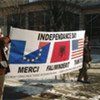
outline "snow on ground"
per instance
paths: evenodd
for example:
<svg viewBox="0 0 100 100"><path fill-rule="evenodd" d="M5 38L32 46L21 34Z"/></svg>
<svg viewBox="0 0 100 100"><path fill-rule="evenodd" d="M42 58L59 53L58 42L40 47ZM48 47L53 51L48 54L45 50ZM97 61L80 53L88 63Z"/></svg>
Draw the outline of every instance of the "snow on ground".
<svg viewBox="0 0 100 100"><path fill-rule="evenodd" d="M40 80L41 81L37 80L38 81L34 80L22 80L18 82L12 81L12 82L10 81L5 83L6 86L15 87L17 88L14 88L16 93L17 92L18 92L30 95L31 97L35 98L37 97L44 98L44 100L71 100L99 100L100 98L100 89L98 90L96 90L97 87L98 89L98 87L100 83L100 81L98 84L97 83L94 83L91 85L89 87L89 84L84 84L76 82L74 81L76 80L67 80L64 82L61 80L44 80L46 81ZM92 88L91 88L91 86L96 84L97 85ZM40 99L29 99L32 100L42 100ZM20 100L18 99L13 99L16 100ZM91 90L92 89L93 89L93 91Z"/></svg>
<svg viewBox="0 0 100 100"><path fill-rule="evenodd" d="M74 73L70 73L69 76L70 76L69 78L67 73L65 81L59 78L57 80L53 79L39 80L8 80L6 79L5 83L5 87L4 100L100 100L100 56L96 55L92 55L93 59L92 64L93 64L91 70L90 68L88 72L89 74L89 79L91 80L91 84L87 84L76 82L77 78L78 71L77 71ZM96 65L97 63L98 65L98 66ZM22 94L24 95L21 95Z"/></svg>

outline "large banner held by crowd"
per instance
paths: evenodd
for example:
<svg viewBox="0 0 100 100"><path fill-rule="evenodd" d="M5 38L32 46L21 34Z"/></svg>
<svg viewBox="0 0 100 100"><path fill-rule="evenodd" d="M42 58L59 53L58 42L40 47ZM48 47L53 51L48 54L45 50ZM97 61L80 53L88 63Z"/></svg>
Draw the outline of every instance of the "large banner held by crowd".
<svg viewBox="0 0 100 100"><path fill-rule="evenodd" d="M15 28L11 28L11 34L10 32L11 42L9 48L9 58L8 56L10 68L11 72L6 76L9 78L14 78L23 79L27 78L27 79L31 78L32 79L43 78L47 78L52 77L55 75L66 73L80 69L82 66L83 56L84 38L85 31L71 31L65 32L67 31L61 32L51 32L37 31L27 30Z"/></svg>

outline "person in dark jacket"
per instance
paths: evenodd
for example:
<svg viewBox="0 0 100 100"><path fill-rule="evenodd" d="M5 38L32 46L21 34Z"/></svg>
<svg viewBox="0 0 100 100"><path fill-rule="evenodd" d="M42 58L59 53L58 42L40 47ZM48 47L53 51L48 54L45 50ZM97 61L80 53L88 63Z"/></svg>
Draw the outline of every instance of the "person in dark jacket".
<svg viewBox="0 0 100 100"><path fill-rule="evenodd" d="M7 36L3 36L5 37L0 37L0 100L3 100L3 95L4 85L5 73L6 75L9 71L10 72L8 61L6 56L7 56L6 52L7 54L6 50L7 52L7 47L6 47L10 41L10 38Z"/></svg>
<svg viewBox="0 0 100 100"><path fill-rule="evenodd" d="M88 80L87 69L90 68L90 63L92 59L91 58L89 44L88 37L86 35L84 45L83 59L83 65L81 69L80 68L79 73L77 81L80 82L86 83L90 83ZM82 79L83 79L83 80L82 81Z"/></svg>

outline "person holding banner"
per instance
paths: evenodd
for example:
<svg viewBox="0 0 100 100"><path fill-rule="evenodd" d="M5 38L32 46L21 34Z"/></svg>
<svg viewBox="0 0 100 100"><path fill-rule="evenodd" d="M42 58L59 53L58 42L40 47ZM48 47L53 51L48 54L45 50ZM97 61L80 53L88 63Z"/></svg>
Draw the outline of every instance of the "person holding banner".
<svg viewBox="0 0 100 100"><path fill-rule="evenodd" d="M0 100L3 100L3 95L4 85L5 73L6 75L9 71L10 73L9 65L6 57L7 55L7 47L6 47L10 41L10 38L7 36L3 36L3 34L0 34Z"/></svg>
<svg viewBox="0 0 100 100"><path fill-rule="evenodd" d="M90 53L90 51L88 37L87 36L85 37L84 48L83 61L83 66L79 71L79 73L77 81L79 82L86 83L90 83L88 80L87 69L91 67L90 64L90 63L92 59ZM83 77L84 80L82 80Z"/></svg>

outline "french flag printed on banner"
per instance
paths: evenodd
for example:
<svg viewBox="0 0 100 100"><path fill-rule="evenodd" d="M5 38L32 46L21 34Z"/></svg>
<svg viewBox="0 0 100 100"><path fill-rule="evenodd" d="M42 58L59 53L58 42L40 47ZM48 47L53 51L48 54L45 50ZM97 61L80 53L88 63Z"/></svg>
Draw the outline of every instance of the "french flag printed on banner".
<svg viewBox="0 0 100 100"><path fill-rule="evenodd" d="M32 31L20 29L12 28L11 31L11 41L10 45L9 54L8 61L9 59L9 64L40 64L55 63L59 62L68 61L70 56L70 40L60 41L42 40L38 40L38 35L43 33L36 31Z"/></svg>
<svg viewBox="0 0 100 100"><path fill-rule="evenodd" d="M24 54L25 47L26 43L26 41L18 40L12 40L11 42L11 46L9 58L9 63L12 64L40 64L45 63L47 62L48 54L50 48L50 44L52 43L49 42L40 42L38 46L38 49L29 53L25 55ZM50 62L52 63L64 61L69 60L70 50L70 41L66 41L62 42L55 42L53 47L52 54Z"/></svg>
<svg viewBox="0 0 100 100"><path fill-rule="evenodd" d="M26 42L27 41L16 40L12 40L11 45L10 53L9 58L9 63L12 64L37 64L46 63L47 58L50 45L50 43L48 42L40 42L37 50L34 51L29 53L30 54L24 55L24 53Z"/></svg>

